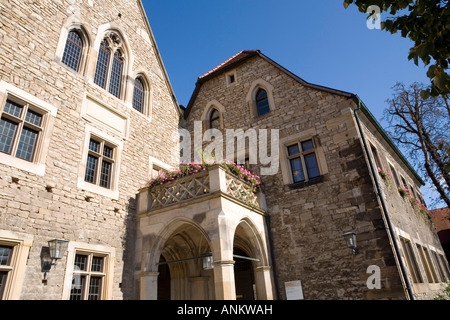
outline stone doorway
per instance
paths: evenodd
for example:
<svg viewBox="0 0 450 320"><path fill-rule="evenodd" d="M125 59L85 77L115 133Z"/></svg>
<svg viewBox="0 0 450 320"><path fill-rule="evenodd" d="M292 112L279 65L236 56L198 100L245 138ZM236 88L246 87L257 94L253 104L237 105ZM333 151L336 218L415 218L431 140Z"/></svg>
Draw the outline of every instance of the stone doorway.
<svg viewBox="0 0 450 320"><path fill-rule="evenodd" d="M161 263L158 267L158 281L157 296L158 300L170 300L171 298L171 285L170 270L167 264L165 264L166 260L162 255L159 262Z"/></svg>
<svg viewBox="0 0 450 320"><path fill-rule="evenodd" d="M255 300L255 281L253 265L252 261L245 259L237 257L240 256L248 256L244 251L238 248L234 248L234 253L235 257L234 258L235 262L234 267L235 280L236 298L238 300Z"/></svg>

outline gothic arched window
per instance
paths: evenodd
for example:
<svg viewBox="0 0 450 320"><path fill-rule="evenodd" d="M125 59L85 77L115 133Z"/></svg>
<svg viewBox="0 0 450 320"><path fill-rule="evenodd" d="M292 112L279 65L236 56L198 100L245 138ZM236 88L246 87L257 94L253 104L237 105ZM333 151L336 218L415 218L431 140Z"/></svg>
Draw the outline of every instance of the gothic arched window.
<svg viewBox="0 0 450 320"><path fill-rule="evenodd" d="M62 63L66 65L76 71L79 71L83 48L83 41L78 31L72 30L68 34L64 51L62 59Z"/></svg>
<svg viewBox="0 0 450 320"><path fill-rule="evenodd" d="M220 120L220 114L218 110L214 108L211 111L209 119L209 128L212 129L221 129Z"/></svg>
<svg viewBox="0 0 450 320"><path fill-rule="evenodd" d="M257 112L259 116L263 115L269 112L270 112L269 102L268 99L267 92L263 89L259 88L257 92L256 93L255 100L256 102Z"/></svg>
<svg viewBox="0 0 450 320"><path fill-rule="evenodd" d="M125 60L122 48L121 49L122 42L118 35L112 32L111 31L105 38L100 45L94 79L94 83L105 89L108 87L108 91L116 97L120 98L121 93L123 70Z"/></svg>
<svg viewBox="0 0 450 320"><path fill-rule="evenodd" d="M133 101L133 105L132 103L133 108L142 113L144 113L145 93L145 85L141 77L137 77L135 80L134 86Z"/></svg>

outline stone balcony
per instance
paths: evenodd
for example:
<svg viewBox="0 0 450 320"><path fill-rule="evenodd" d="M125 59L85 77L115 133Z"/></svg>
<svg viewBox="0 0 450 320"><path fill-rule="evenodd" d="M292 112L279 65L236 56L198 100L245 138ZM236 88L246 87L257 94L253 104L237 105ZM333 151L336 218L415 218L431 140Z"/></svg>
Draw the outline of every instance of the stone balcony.
<svg viewBox="0 0 450 320"><path fill-rule="evenodd" d="M244 260L251 261L251 272L243 276L240 269L236 271L238 279L244 278L253 282L256 291L252 290L258 299L273 299L274 293L272 284L273 280L265 211L265 203L263 194L255 191L251 184L235 175L226 165L216 164L200 170L194 174L175 178L169 182L154 185L141 189L137 196L138 210L138 232L136 248L141 299L157 299L159 289L165 280L159 278L162 266L166 263L170 277L170 284L166 284L166 288L170 288L170 298L186 300L219 299L234 300L242 287L242 281L235 282L234 264L243 257L235 254L236 250L245 253ZM202 267L202 258L209 255L212 260L212 269Z"/></svg>
<svg viewBox="0 0 450 320"><path fill-rule="evenodd" d="M204 171L191 175L185 176L163 184L141 189L139 195L139 213L146 213L168 208L172 206L180 206L189 202L205 200L206 197L212 197L220 195L257 211L265 211L265 202L264 195L260 192L255 192L250 184L231 173L223 165L218 164L209 167Z"/></svg>

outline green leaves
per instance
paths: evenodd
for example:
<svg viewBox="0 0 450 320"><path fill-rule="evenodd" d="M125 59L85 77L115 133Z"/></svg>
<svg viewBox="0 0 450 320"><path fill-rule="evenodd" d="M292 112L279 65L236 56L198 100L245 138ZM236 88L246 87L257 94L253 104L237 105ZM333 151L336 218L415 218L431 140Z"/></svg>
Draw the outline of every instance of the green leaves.
<svg viewBox="0 0 450 320"><path fill-rule="evenodd" d="M450 93L450 77L448 70L450 59L450 7L447 1L425 0L418 1L408 0L387 1L383 0L344 0L344 7L347 8L350 4L354 4L358 7L359 11L366 13L366 9L371 5L377 5L381 10L383 14L391 14L391 17L382 17L381 29L388 31L392 34L400 32L402 37L408 38L414 42L414 46L410 50L407 60L412 60L417 66L421 60L425 65L431 65L426 74L430 80L431 88L422 94L425 96L435 96Z"/></svg>

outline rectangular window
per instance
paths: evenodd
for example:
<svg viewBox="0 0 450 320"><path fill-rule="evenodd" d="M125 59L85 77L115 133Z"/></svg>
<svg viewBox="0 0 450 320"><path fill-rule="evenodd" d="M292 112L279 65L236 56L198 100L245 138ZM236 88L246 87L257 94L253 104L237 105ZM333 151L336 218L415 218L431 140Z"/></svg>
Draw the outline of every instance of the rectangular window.
<svg viewBox="0 0 450 320"><path fill-rule="evenodd" d="M115 159L114 161L116 147L101 139L91 137L89 144L89 149L86 162L86 168L84 180L87 182L98 185L104 188L110 189L111 185L114 167Z"/></svg>
<svg viewBox="0 0 450 320"><path fill-rule="evenodd" d="M423 279L420 271L418 265L416 258L414 254L413 249L411 243L408 239L401 237L400 238L401 245L407 262L407 264L408 268L414 283L423 283Z"/></svg>
<svg viewBox="0 0 450 320"><path fill-rule="evenodd" d="M13 266L11 264L12 256L14 248L13 246L5 245L0 244L0 300L3 300L5 298L4 295L8 280L13 270Z"/></svg>
<svg viewBox="0 0 450 320"><path fill-rule="evenodd" d="M287 156L288 158L293 181L294 183L299 182L306 181L320 176L320 174L316 156L314 144L312 139L301 142L298 142L294 144L287 146Z"/></svg>
<svg viewBox="0 0 450 320"><path fill-rule="evenodd" d="M442 268L438 254L433 250L431 250L431 255L433 260L433 264L435 265L437 273L441 282L445 282L446 280L446 276L443 268Z"/></svg>
<svg viewBox="0 0 450 320"><path fill-rule="evenodd" d="M371 150L375 163L376 167L381 169L384 167L382 167L380 159L378 153L377 149L371 144L370 145Z"/></svg>
<svg viewBox="0 0 450 320"><path fill-rule="evenodd" d="M105 261L107 256L92 254L94 253L78 252L75 254L74 269L72 277L72 282L69 300L101 300L103 297L103 290L105 283L106 274L105 270Z"/></svg>
<svg viewBox="0 0 450 320"><path fill-rule="evenodd" d="M429 283L437 282L433 276L434 271L430 261L427 249L422 246L418 244L416 244L423 267L424 267L428 282Z"/></svg>
<svg viewBox="0 0 450 320"><path fill-rule="evenodd" d="M43 126L45 113L30 105L25 103L17 103L10 100L7 100L0 117L0 152L2 152L30 162L34 162L36 151L39 145L39 139L43 130Z"/></svg>
<svg viewBox="0 0 450 320"><path fill-rule="evenodd" d="M438 254L438 258L439 262L444 274L444 279L445 277L446 281L450 281L450 270L447 261L443 255L442 254Z"/></svg>
<svg viewBox="0 0 450 320"><path fill-rule="evenodd" d="M393 177L394 177L394 180L397 187L401 186L400 185L400 184L397 173L393 166L390 164L389 163L389 167Z"/></svg>

